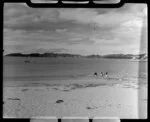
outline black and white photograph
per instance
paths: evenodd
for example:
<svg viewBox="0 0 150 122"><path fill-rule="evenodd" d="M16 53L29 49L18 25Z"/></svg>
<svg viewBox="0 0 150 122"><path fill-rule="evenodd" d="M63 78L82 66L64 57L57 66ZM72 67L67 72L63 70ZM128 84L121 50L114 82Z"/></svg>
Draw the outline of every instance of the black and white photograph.
<svg viewBox="0 0 150 122"><path fill-rule="evenodd" d="M147 44L148 43L147 36L147 4L141 3L125 3L122 7L116 8L31 8L25 3L4 3L3 51L3 118L19 118L54 117L88 117L89 119L95 117L118 117L122 119L136 119L147 118L147 68L148 59ZM93 120L93 122L105 122L100 120ZM55 122L55 120L49 122ZM68 120L63 122L69 122ZM35 120L30 121L34 122Z"/></svg>

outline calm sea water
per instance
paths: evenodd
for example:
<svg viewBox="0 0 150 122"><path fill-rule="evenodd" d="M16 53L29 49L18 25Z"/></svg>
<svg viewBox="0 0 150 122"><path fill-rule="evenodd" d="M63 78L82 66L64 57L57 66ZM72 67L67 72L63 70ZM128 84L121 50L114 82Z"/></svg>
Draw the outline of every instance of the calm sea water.
<svg viewBox="0 0 150 122"><path fill-rule="evenodd" d="M24 57L4 57L3 74L4 84L6 83L15 82L24 83L35 82L40 81L38 82L43 82L45 81L51 83L57 82L58 83L62 81L63 80L67 82L68 80L87 79L94 79L93 74L95 72L99 73L102 72L108 72L108 76L112 79L116 80L119 79L140 79L140 81L145 82L146 82L147 78L147 62L143 62L127 60L123 59L104 59L76 58L44 58L46 57L38 58L30 58L30 62L29 63L23 62L28 59Z"/></svg>

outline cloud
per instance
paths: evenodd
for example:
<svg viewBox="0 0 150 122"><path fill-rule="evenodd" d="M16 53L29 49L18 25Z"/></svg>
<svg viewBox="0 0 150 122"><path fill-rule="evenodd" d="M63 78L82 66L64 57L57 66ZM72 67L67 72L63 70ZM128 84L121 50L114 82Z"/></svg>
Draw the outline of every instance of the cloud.
<svg viewBox="0 0 150 122"><path fill-rule="evenodd" d="M65 49L84 54L89 53L100 53L117 52L121 51L124 52L128 52L132 51L137 52L139 51L140 39L143 23L143 19L147 20L147 7L143 4L127 4L120 8L108 9L98 9L88 8L69 9L60 8L44 9L32 8L28 7L24 4L14 4L10 3L5 5L4 10L4 46L7 47L6 50L13 51L33 51L35 48L38 52L38 49L44 51L52 49L58 51L60 48L60 53L62 48ZM147 29L147 24L145 24L144 24L144 28ZM148 23L146 20L144 23Z"/></svg>
<svg viewBox="0 0 150 122"><path fill-rule="evenodd" d="M15 4L12 4L12 7L10 4L9 9L6 5L4 15L5 20L4 22L4 26L8 28L21 29L27 29L31 30L35 29L51 29L59 27L57 26L70 27L74 27L78 25L78 24L84 26L93 26L93 25L97 26L101 28L113 28L117 26L121 23L130 20L134 19L135 17L139 17L143 16L143 11L145 10L144 5L126 5L121 8L117 9L87 9L83 8L77 9L50 9L38 9L36 8L34 9L27 7Z"/></svg>
<svg viewBox="0 0 150 122"><path fill-rule="evenodd" d="M33 52L38 53L67 53L71 51L70 49L64 48L52 48L48 49L38 48L37 49L33 49L32 52L35 53Z"/></svg>

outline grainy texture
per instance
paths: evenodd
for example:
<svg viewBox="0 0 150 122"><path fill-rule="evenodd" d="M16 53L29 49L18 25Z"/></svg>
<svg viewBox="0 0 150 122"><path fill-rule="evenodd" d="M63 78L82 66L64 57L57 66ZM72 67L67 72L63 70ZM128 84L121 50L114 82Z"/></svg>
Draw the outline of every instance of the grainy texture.
<svg viewBox="0 0 150 122"><path fill-rule="evenodd" d="M90 117L99 116L103 117L106 116L112 117L113 116L118 116L121 118L137 118L139 117L138 112L138 91L140 88L139 89L131 88L124 88L122 85L106 86L90 87L71 90L67 92L62 90L66 87L62 86L54 86L58 89L52 89L55 88L53 86L49 87L44 86L43 88L42 86L36 87L5 87L4 90L4 117L8 116L11 117L24 118L28 118L42 116L50 117L51 116L55 116L59 117L66 116L86 116ZM146 103L143 99L147 99L142 97L141 101L143 106L146 107ZM146 117L146 113L145 111L145 115ZM68 87L70 88L69 84Z"/></svg>

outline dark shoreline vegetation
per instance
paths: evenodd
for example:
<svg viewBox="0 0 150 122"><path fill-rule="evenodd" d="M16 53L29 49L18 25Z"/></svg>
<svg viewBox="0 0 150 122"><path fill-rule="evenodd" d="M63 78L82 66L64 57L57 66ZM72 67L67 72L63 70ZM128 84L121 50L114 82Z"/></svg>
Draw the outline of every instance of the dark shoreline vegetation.
<svg viewBox="0 0 150 122"><path fill-rule="evenodd" d="M99 55L90 55L84 56L76 54L62 53L42 53L44 54L36 53L31 53L27 54L17 53L11 53L4 56L20 57L55 57L53 58L62 57L74 57L78 58L82 57L87 58L103 58L118 59L134 59L143 60L147 60L147 54L145 53L137 55L129 54L115 54Z"/></svg>

